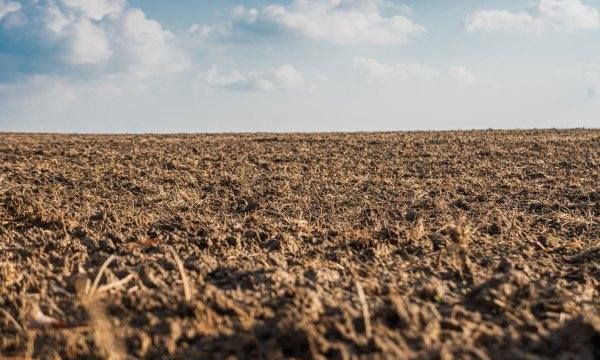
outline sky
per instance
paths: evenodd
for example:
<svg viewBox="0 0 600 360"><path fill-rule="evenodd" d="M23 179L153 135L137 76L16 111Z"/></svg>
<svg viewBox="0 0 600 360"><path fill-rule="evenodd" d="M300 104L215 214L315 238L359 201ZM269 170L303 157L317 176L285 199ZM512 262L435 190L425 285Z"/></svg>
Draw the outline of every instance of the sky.
<svg viewBox="0 0 600 360"><path fill-rule="evenodd" d="M0 0L0 131L114 133L367 131L511 128L600 128L600 0L290 0L286 1L268 0Z"/></svg>

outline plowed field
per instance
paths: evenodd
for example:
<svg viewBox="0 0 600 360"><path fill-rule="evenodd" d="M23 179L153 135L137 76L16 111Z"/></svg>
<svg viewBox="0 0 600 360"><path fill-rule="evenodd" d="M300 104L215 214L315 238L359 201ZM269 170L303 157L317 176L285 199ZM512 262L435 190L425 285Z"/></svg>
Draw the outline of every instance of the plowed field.
<svg viewBox="0 0 600 360"><path fill-rule="evenodd" d="M600 357L600 130L547 130L346 134L163 135L60 135L0 134L0 357L20 359L285 359L543 359L596 359Z"/></svg>

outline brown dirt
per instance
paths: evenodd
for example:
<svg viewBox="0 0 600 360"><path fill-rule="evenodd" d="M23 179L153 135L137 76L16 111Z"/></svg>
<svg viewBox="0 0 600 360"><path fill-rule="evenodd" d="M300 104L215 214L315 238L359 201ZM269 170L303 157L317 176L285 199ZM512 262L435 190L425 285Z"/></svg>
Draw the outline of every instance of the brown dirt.
<svg viewBox="0 0 600 360"><path fill-rule="evenodd" d="M566 131L499 131L361 134L108 136L2 134L0 143L0 358L79 359L307 358L526 359L592 359L600 357L600 130L570 130ZM182 281L179 260L188 281ZM93 284L104 263L106 269Z"/></svg>

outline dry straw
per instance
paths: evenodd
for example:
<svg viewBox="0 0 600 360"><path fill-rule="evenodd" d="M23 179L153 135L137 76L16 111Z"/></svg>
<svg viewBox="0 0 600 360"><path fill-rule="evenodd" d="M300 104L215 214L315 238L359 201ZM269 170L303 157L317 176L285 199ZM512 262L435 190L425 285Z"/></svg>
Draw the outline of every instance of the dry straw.
<svg viewBox="0 0 600 360"><path fill-rule="evenodd" d="M188 277L185 271L183 263L180 258L176 251L172 246L168 246L168 249L171 253L176 263L182 279L184 293L184 297L186 302L191 302L192 296L192 292Z"/></svg>
<svg viewBox="0 0 600 360"><path fill-rule="evenodd" d="M357 291L359 300L361 305L366 337L370 340L372 337L372 330L369 311L368 305L362 284L357 279L355 283Z"/></svg>

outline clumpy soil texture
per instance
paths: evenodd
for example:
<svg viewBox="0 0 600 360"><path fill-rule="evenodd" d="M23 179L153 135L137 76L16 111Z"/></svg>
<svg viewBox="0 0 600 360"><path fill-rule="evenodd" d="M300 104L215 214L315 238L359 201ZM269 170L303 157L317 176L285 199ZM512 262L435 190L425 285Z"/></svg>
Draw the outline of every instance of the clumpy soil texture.
<svg viewBox="0 0 600 360"><path fill-rule="evenodd" d="M0 134L0 357L19 359L326 359L596 359L600 357L600 130L570 130L566 131L498 131L353 134L101 136Z"/></svg>

